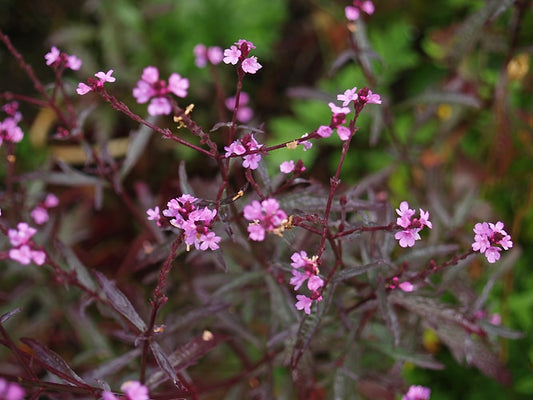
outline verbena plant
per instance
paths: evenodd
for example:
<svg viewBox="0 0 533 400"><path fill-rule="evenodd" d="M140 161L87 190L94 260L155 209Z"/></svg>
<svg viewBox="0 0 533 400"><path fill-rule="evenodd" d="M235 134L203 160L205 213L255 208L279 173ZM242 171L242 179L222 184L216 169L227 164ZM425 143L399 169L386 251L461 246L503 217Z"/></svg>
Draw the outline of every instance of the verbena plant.
<svg viewBox="0 0 533 400"><path fill-rule="evenodd" d="M118 83L113 70L99 71L74 87L64 77L79 69L83 60L52 47L43 60L55 73L54 83L44 84L2 31L0 39L34 85L37 96L3 92L5 116L0 126L0 137L5 157L5 179L1 195L2 279L6 286L4 313L0 318L0 343L4 346L0 398L14 400L22 398L168 399L229 398L380 398L429 399L431 388L405 382L401 369L407 364L429 369L443 369L424 337L429 331L445 344L459 363L465 361L505 385L512 377L497 356L497 337L517 338L521 335L501 326L499 316L487 308L487 299L495 281L516 259L512 252L500 261L501 252L514 246L501 221L479 222L465 228L447 225L426 210L427 204L410 205L417 196L391 203L385 184L392 168L357 178L355 185L342 184L347 157L358 157L352 138L367 134L359 129L358 118L374 108L390 108L389 100L375 93L376 88L345 87L322 105L328 116L312 129L267 145L266 136L276 137L255 120L244 89L248 78L263 69L252 42L242 39L225 49L200 44L193 49L198 67L209 67L213 78L214 96L222 117L229 109L231 120L221 119L206 127L195 121L195 105L187 101L190 80L176 73L163 80L156 66L147 66L132 93L137 103L147 104L147 117L139 115L112 93ZM90 187L95 209L106 201L121 201L123 217L135 220L136 236L121 265L118 283L107 266L87 268L72 248L74 230L64 216L73 203L64 187ZM185 163L179 164L179 187L169 196L166 189L154 196L146 183L137 182L132 190L125 181L131 179L153 133L193 152L218 174L203 186L189 179ZM81 170L56 159L35 171L25 171L18 165L17 149L24 137L19 101L53 110L57 124L53 139L82 147L88 160ZM98 112L93 105L102 101L141 127L130 138L124 159L112 156L112 148L92 146L87 116ZM372 83L368 56L362 48L365 30L360 16L374 14L372 1L356 1L345 10L351 37L349 56L338 62L355 60ZM297 148L311 152L333 138L340 151L329 184L322 184L307 173L311 166L292 156ZM479 293L461 272L479 252L491 265L498 262ZM63 337L46 343L31 337L43 320L53 319L55 314L70 321L46 333ZM236 71L234 96L227 97L216 70L230 67ZM19 332L16 319L29 319ZM20 300L29 292L34 303ZM270 163L273 153L284 162Z"/></svg>

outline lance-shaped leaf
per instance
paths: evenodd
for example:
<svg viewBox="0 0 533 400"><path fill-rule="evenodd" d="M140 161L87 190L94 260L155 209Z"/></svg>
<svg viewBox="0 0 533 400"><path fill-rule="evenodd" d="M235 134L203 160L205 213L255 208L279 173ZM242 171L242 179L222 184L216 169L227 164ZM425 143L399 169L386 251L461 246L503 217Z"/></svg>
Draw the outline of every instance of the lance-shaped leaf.
<svg viewBox="0 0 533 400"><path fill-rule="evenodd" d="M197 363L199 359L223 342L229 339L229 336L211 334L211 332L206 331L200 336L196 337L184 345L179 347L167 357L174 371L179 371ZM162 371L157 371L149 377L146 384L150 387L157 387L162 381L167 374Z"/></svg>
<svg viewBox="0 0 533 400"><path fill-rule="evenodd" d="M23 309L19 307L4 314L0 316L0 325L5 323L6 322L12 317L17 314Z"/></svg>
<svg viewBox="0 0 533 400"><path fill-rule="evenodd" d="M101 273L95 270L94 273L98 282L110 305L120 314L130 321L140 332L144 332L147 328L145 323L142 319L126 296L115 286L114 282L109 280Z"/></svg>
<svg viewBox="0 0 533 400"><path fill-rule="evenodd" d="M81 262L73 251L59 240L55 242L57 248L65 259L67 263L71 270L76 272L77 279L87 288L94 291L95 289L95 285L88 272L86 268Z"/></svg>
<svg viewBox="0 0 533 400"><path fill-rule="evenodd" d="M157 342L151 342L150 347L155 358L158 364L161 369L179 390L187 391L186 387L181 381L178 377L173 367L171 362L160 346Z"/></svg>
<svg viewBox="0 0 533 400"><path fill-rule="evenodd" d="M86 378L84 379L91 380L105 379L106 377L116 373L120 371L124 368L131 364L134 359L140 356L141 352L141 348L137 348L132 350L97 367L92 370L83 376Z"/></svg>
<svg viewBox="0 0 533 400"><path fill-rule="evenodd" d="M81 377L76 374L65 360L59 355L36 340L29 338L20 338L21 342L28 346L32 351L32 356L39 361L40 364L48 371L70 384L77 386L83 385L84 386L89 386Z"/></svg>
<svg viewBox="0 0 533 400"><path fill-rule="evenodd" d="M138 161L142 154L143 154L152 133L152 129L147 126L142 124L137 131L131 133L125 160L124 161L121 168L120 173L121 178L124 178L128 174ZM150 116L147 121L153 124L156 122L156 117Z"/></svg>
<svg viewBox="0 0 533 400"><path fill-rule="evenodd" d="M435 360L431 355L418 353L398 347L393 347L382 342L368 341L361 341L361 343L382 353L396 360L404 362L409 362L422 368L429 369L440 370L444 369L444 364L441 363Z"/></svg>
<svg viewBox="0 0 533 400"><path fill-rule="evenodd" d="M382 261L372 262L367 264L348 267L336 273L333 278L333 281L337 283L347 280L359 275L363 274L372 269L384 264Z"/></svg>

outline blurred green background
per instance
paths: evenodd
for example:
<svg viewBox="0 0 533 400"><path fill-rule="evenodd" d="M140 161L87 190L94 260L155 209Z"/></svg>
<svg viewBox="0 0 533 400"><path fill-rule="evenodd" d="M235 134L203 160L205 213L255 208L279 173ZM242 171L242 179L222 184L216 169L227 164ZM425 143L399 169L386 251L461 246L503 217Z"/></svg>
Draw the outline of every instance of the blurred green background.
<svg viewBox="0 0 533 400"><path fill-rule="evenodd" d="M244 90L251 94L255 125L264 123L266 134L260 138L271 144L297 137L328 122L330 113L326 103L347 88L369 86L385 100L383 108L369 108L363 116L341 179L351 185L369 174L393 165L387 189L392 199L418 199L431 210L438 209L443 220L464 205L470 211L461 219L450 221L447 227L467 249L472 227L477 220L502 220L522 254L512 269L496 284L488 304L502 316L503 324L525 333L524 339L501 342L501 355L515 376L512 388L504 388L472 368L456 364L444 347L434 347L437 358L448 366L443 372L405 368L407 381L432 387L432 399L533 399L533 161L533 75L530 68L533 49L533 10L531 1L375 1L376 11L352 32L346 26L343 11L348 2L288 0L252 1L245 0L109 1L66 1L3 0L0 4L0 26L44 81L53 81L53 74L43 61L52 44L83 59L82 71L68 76L73 85L100 70L114 69L117 82L110 90L142 116L146 114L145 105L136 105L130 92L146 65L157 65L163 78L176 71L191 80L188 101L196 103L195 118L207 129L218 121L209 70L195 67L192 49L198 43L226 47L242 37L255 43L254 53L264 68L257 74L246 78ZM339 144L335 134L314 152L298 153L308 167L309 175L327 181L338 160ZM32 85L3 46L0 50L1 89L26 94L33 93ZM103 111L105 140L118 138L136 126L110 111ZM188 159L190 176L208 174L193 154L177 148L161 160ZM53 141L31 145L26 138L20 150L21 160L31 166L39 152L46 154ZM228 96L234 95L235 73L229 68L219 68L222 85ZM482 285L481 261L472 265L470 275ZM23 113L30 122L39 115L39 110L23 104ZM355 55L347 50L351 34L358 42L361 51ZM274 153L270 159L272 171L285 155ZM149 176L166 168L164 164L139 173ZM155 192L165 178L156 176L150 183ZM367 64L363 69L354 58Z"/></svg>

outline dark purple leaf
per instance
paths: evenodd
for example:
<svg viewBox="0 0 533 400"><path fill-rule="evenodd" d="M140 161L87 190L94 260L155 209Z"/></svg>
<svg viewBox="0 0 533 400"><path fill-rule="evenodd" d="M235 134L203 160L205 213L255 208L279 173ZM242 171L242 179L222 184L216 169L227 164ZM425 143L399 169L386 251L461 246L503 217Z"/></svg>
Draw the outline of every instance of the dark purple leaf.
<svg viewBox="0 0 533 400"><path fill-rule="evenodd" d="M6 313L1 316L0 317L0 324L4 324L7 321L12 317L17 314L23 309L19 307Z"/></svg>
<svg viewBox="0 0 533 400"><path fill-rule="evenodd" d="M109 280L101 273L97 271L93 271L97 280L110 305L119 313L130 321L140 332L144 332L147 328L145 323L134 308L133 306L126 296L115 286L114 282Z"/></svg>
<svg viewBox="0 0 533 400"><path fill-rule="evenodd" d="M32 354L42 365L45 368L50 372L71 384L79 386L81 385L88 386L84 380L74 372L67 362L60 356L56 353L35 340L30 338L20 338L21 342L28 346L32 350Z"/></svg>
<svg viewBox="0 0 533 400"><path fill-rule="evenodd" d="M186 387L181 381L178 377L168 357L163 351L157 342L151 342L150 347L158 365L167 376L179 390L187 391Z"/></svg>

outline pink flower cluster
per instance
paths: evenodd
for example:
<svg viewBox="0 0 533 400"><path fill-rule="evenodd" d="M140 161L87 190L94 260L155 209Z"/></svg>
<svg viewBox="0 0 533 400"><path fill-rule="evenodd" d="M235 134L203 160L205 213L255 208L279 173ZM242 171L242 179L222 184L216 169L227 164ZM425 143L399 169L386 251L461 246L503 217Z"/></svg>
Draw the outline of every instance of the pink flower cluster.
<svg viewBox="0 0 533 400"><path fill-rule="evenodd" d="M200 68L204 68L208 62L214 65L219 64L222 60L224 56L221 48L217 46L207 47L203 44L199 43L194 47L193 52L195 56L195 65Z"/></svg>
<svg viewBox="0 0 533 400"><path fill-rule="evenodd" d="M125 400L149 400L149 393L148 388L144 385L137 381L126 381L121 386L121 391L126 395ZM119 398L109 391L104 391L102 394L102 400L118 400Z"/></svg>
<svg viewBox="0 0 533 400"><path fill-rule="evenodd" d="M369 15L373 14L375 9L372 1L368 0L353 0L353 6L349 6L345 7L345 16L349 21L353 21L357 20L360 16L361 11Z"/></svg>
<svg viewBox="0 0 533 400"><path fill-rule="evenodd" d="M158 115L169 115L172 111L172 105L169 99L169 94L172 93L178 97L183 98L187 96L187 91L189 87L189 79L181 77L178 73L172 73L168 80L168 86L166 81L159 79L159 72L157 68L152 66L148 66L143 71L141 78L137 83L137 85L133 90L133 95L136 99L138 103L143 104L149 101L148 109L148 113L153 116Z"/></svg>
<svg viewBox="0 0 533 400"><path fill-rule="evenodd" d="M88 84L81 82L78 85L76 92L80 95L84 95L91 91L99 90L104 87L105 82L111 82L109 83L115 82L116 78L112 76L114 70L110 69L105 73L102 71L95 73L96 79L92 78L92 77L88 79Z"/></svg>
<svg viewBox="0 0 533 400"><path fill-rule="evenodd" d="M264 200L260 203L259 201L255 200L250 204L244 207L244 217L251 222L248 227L249 237L251 240L258 241L264 241L266 232L271 232L280 235L283 231L288 220L287 215L283 210L279 208L279 204L277 200L270 198Z"/></svg>
<svg viewBox="0 0 533 400"><path fill-rule="evenodd" d="M24 135L23 131L18 125L22 118L21 114L18 110L18 102L12 102L4 105L2 109L8 116L2 121L0 121L0 146L4 140L14 143L18 143L23 139Z"/></svg>
<svg viewBox="0 0 533 400"><path fill-rule="evenodd" d="M236 117L240 122L245 123L249 122L253 116L253 110L248 106L249 102L249 95L245 92L241 91L239 99L239 107ZM235 107L236 101L236 97L232 96L225 100L225 105L228 110L233 111Z"/></svg>
<svg viewBox="0 0 533 400"><path fill-rule="evenodd" d="M503 229L505 225L499 221L495 224L485 222L476 224L473 230L475 234L474 241L471 248L475 251L478 251L483 254L484 253L489 263L494 263L500 259L500 253L502 249L507 250L513 246L510 235Z"/></svg>
<svg viewBox="0 0 533 400"><path fill-rule="evenodd" d="M171 218L170 223L174 226L184 231L184 241L188 248L193 245L197 248L204 251L208 249L215 250L219 248L218 244L222 239L212 231L211 226L217 214L216 210L212 210L207 207L200 208L195 205L198 199L188 194L184 194L178 198L172 199L167 203L167 209L163 210L163 215L167 217ZM149 213L149 219L156 219L153 212L151 217Z"/></svg>
<svg viewBox="0 0 533 400"><path fill-rule="evenodd" d="M426 212L420 209L420 218L413 218L416 210L409 209L409 205L407 201L402 201L398 210L396 208L396 212L399 216L397 219L397 224L403 229L395 234L395 239L398 239L400 247L410 247L414 246L415 241L421 239L419 232L425 226L431 229L433 224L429 220L429 212Z"/></svg>
<svg viewBox="0 0 533 400"><path fill-rule="evenodd" d="M389 285L390 289L394 289L398 288L403 291L406 292L412 292L414 289L414 285L408 281L405 281L400 283L398 277L394 277L393 276L392 281Z"/></svg>
<svg viewBox="0 0 533 400"><path fill-rule="evenodd" d="M262 68L262 65L257 62L257 57L253 56L249 57L248 56L251 50L256 48L255 47L252 42L241 39L236 42L229 48L224 50L224 55L223 62L226 64L230 64L235 65L239 63L238 67L245 73L255 74L258 70Z"/></svg>
<svg viewBox="0 0 533 400"><path fill-rule="evenodd" d="M307 286L311 293L309 296L303 295L297 295L296 297L298 301L295 305L298 310L302 310L303 309L306 314L310 314L310 309L313 302L314 301L318 302L322 300L322 297L318 290L324 285L323 279L318 275L319 271L317 265L317 258L316 256L309 258L305 250L304 251L296 252L291 256L292 276L289 283L294 286L294 290L297 291L307 280Z"/></svg>
<svg viewBox="0 0 533 400"><path fill-rule="evenodd" d="M9 252L9 258L22 264L27 265L33 262L38 265L43 265L46 259L46 254L42 251L38 250L34 250L34 245L31 239L37 231L34 227L30 227L27 223L21 222L17 224L17 229L8 229L8 235L10 242L13 247Z"/></svg>
<svg viewBox="0 0 533 400"><path fill-rule="evenodd" d="M402 397L402 400L429 400L431 392L429 388L421 386L415 385L411 385L409 388L408 392Z"/></svg>
<svg viewBox="0 0 533 400"><path fill-rule="evenodd" d="M48 209L53 208L57 206L59 202L58 198L52 194L48 194L43 202L39 204L32 210L30 214L36 224L41 225L47 222L49 218Z"/></svg>
<svg viewBox="0 0 533 400"><path fill-rule="evenodd" d="M2 378L0 378L0 399L5 400L24 400L25 392L23 388L17 384L13 382L9 382Z"/></svg>
<svg viewBox="0 0 533 400"><path fill-rule="evenodd" d="M352 134L349 128L343 125L346 121L346 117L351 111L348 106L352 103L355 103L359 110L367 103L374 104L381 104L381 99L379 94L373 93L366 87L357 91L357 87L353 87L352 89L348 89L341 94L337 94L337 100L342 101L342 106L340 107L333 103L332 102L328 103L332 113L332 118L329 126L321 125L317 130L317 134L321 137L326 138L330 136L335 128L339 137L343 141L348 140Z"/></svg>
<svg viewBox="0 0 533 400"><path fill-rule="evenodd" d="M50 52L45 55L46 65L52 66L55 70L61 67L65 67L74 70L79 70L82 64L82 62L77 56L73 55L69 55L65 53L60 51L57 47L53 46Z"/></svg>
<svg viewBox="0 0 533 400"><path fill-rule="evenodd" d="M258 168L261 159L261 155L257 152L252 154L245 154L252 151L259 150L263 145L258 143L254 137L252 133L247 133L240 139L238 139L231 143L230 146L225 146L224 149L226 150L225 157L228 158L234 155L243 156L243 161L242 166L249 169L254 170Z"/></svg>

